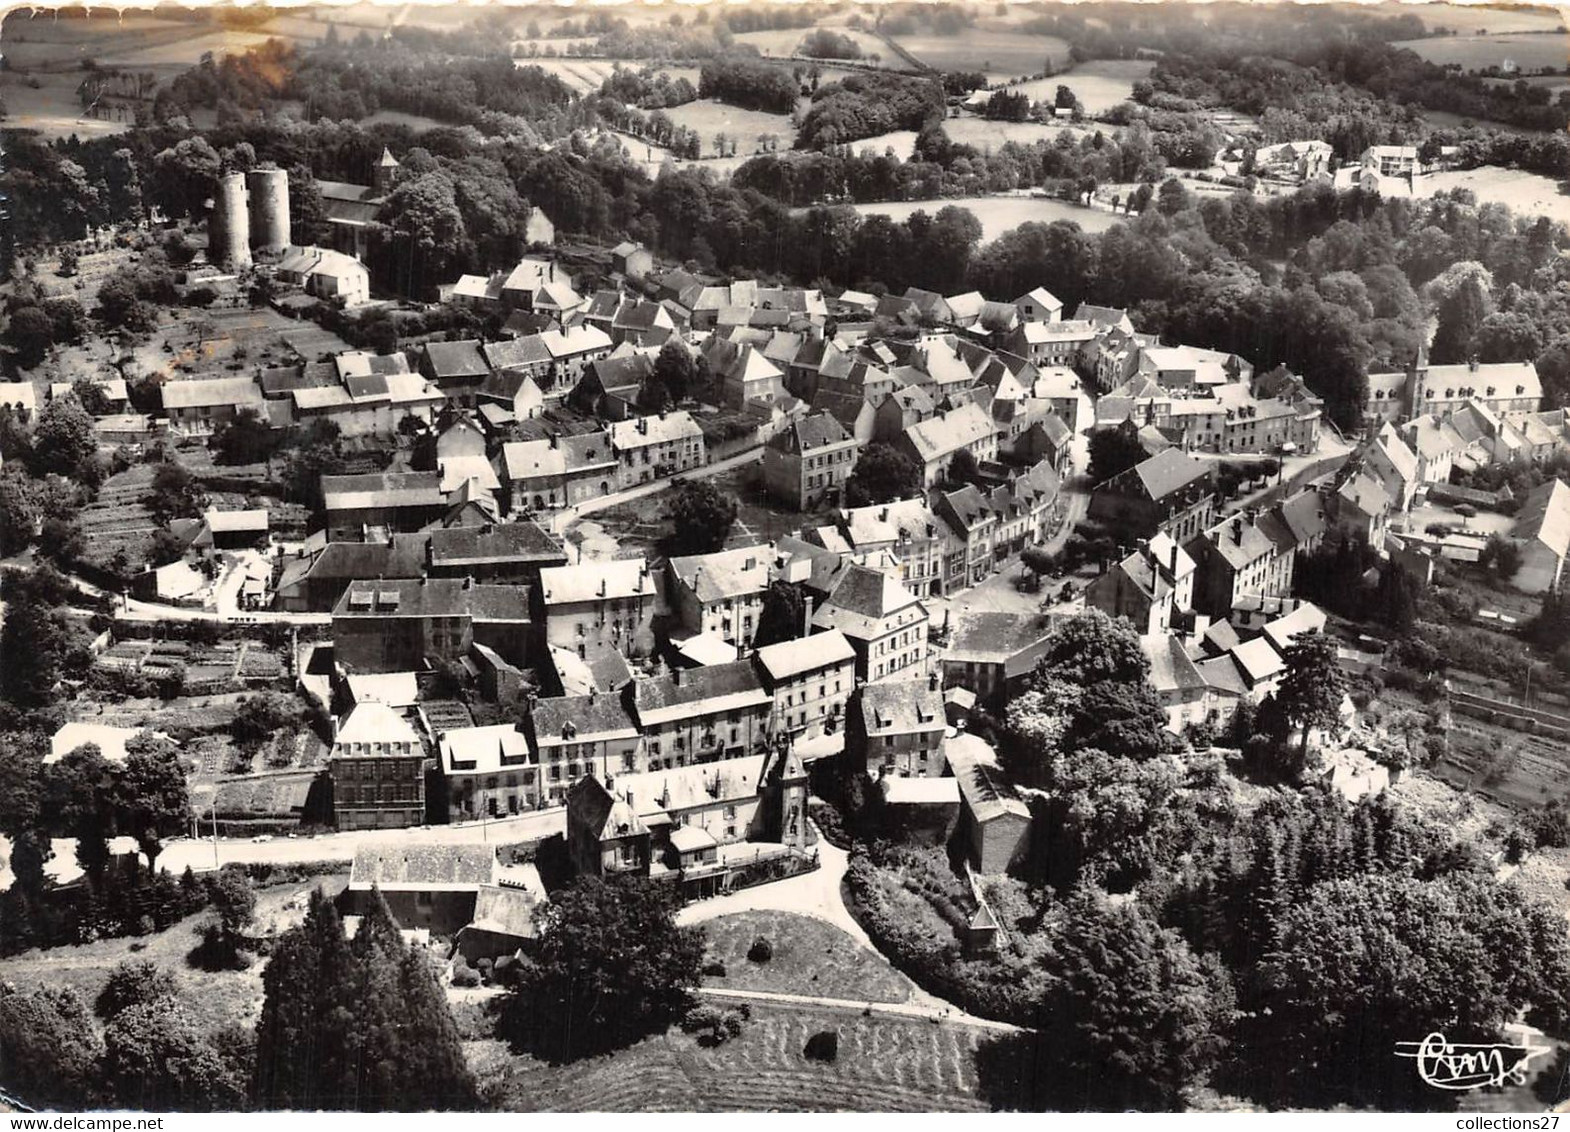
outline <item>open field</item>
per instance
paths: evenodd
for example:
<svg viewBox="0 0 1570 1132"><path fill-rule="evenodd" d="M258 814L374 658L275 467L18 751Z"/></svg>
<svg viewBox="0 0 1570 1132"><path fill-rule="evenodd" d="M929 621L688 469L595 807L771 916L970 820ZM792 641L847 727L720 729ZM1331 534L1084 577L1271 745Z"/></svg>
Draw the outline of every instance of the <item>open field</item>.
<svg viewBox="0 0 1570 1132"><path fill-rule="evenodd" d="M1032 122L1010 122L967 116L947 119L942 125L952 141L985 150L997 150L1008 141L1028 145L1038 142L1051 142L1064 132L1075 136L1088 132L1082 129L1054 124Z"/></svg>
<svg viewBox="0 0 1570 1132"><path fill-rule="evenodd" d="M1135 82L1147 76L1154 66L1153 60L1092 60L1076 67L1068 73L1020 84L1010 88L1027 94L1035 101L1054 99L1058 85L1066 85L1074 92L1090 117L1099 116L1120 103L1130 99Z"/></svg>
<svg viewBox="0 0 1570 1132"><path fill-rule="evenodd" d="M406 126L418 132L440 127L447 124L426 116L388 109L381 109L359 121L361 126L369 126L383 124Z"/></svg>
<svg viewBox="0 0 1570 1132"><path fill-rule="evenodd" d="M787 150L794 144L795 130L789 116L738 108L710 99L702 99L666 110L666 115L677 125L694 130L699 134L704 154L713 154L716 134L723 133L737 142L737 155L752 155L759 149L759 136L770 135L778 139L778 149Z"/></svg>
<svg viewBox="0 0 1570 1132"><path fill-rule="evenodd" d="M764 56L780 57L794 55L803 40L816 29L810 28L795 28L747 32L734 36L736 43L753 46ZM901 62L885 43L874 35L841 27L833 27L829 29L854 41L862 50L862 62L872 62L872 56L877 56L883 66L898 66Z"/></svg>
<svg viewBox="0 0 1570 1132"><path fill-rule="evenodd" d="M922 201L883 202L854 205L862 215L880 213L901 221L918 210L934 214L943 207L951 205L969 209L981 223L983 243L994 239L1026 222L1050 223L1059 220L1073 221L1089 232L1105 231L1120 221L1123 217L1058 200L1020 196L996 196Z"/></svg>
<svg viewBox="0 0 1570 1132"><path fill-rule="evenodd" d="M1011 32L967 28L957 35L926 34L897 37L896 42L927 65L941 71L983 71L991 81L1000 81L1064 67L1068 61L1068 44L1058 38Z"/></svg>
<svg viewBox="0 0 1570 1132"><path fill-rule="evenodd" d="M1430 38L1397 42L1394 46L1410 49L1425 59L1441 65L1459 65L1466 70L1479 70L1492 65L1504 67L1508 62L1529 72L1548 67L1563 69L1570 64L1570 39L1563 35L1541 34L1485 34Z"/></svg>
<svg viewBox="0 0 1570 1132"><path fill-rule="evenodd" d="M515 57L514 62L517 67L536 66L560 79L576 93L581 95L598 91L605 78L612 74L615 64L610 60L590 59Z"/></svg>
<svg viewBox="0 0 1570 1132"><path fill-rule="evenodd" d="M1387 16L1416 13L1431 30L1445 29L1467 35L1482 32L1497 35L1515 32L1550 31L1564 26L1563 17L1550 6L1505 8L1473 4L1437 2L1415 6L1403 3L1387 3L1368 11L1372 15Z"/></svg>
<svg viewBox="0 0 1570 1132"><path fill-rule="evenodd" d="M976 1049L991 1037L985 1032L958 1025L868 1017L827 1009L752 1004L752 1017L739 1037L709 1049L676 1029L611 1055L556 1068L510 1052L495 1039L466 1043L470 1066L482 1081L493 1082L498 1107L511 1111L844 1111L865 1112L986 1111L976 1068ZM839 1056L833 1064L808 1061L801 1052L809 1036L827 1028L839 1032Z"/></svg>
<svg viewBox="0 0 1570 1132"><path fill-rule="evenodd" d="M0 961L0 977L25 992L45 986L74 988L90 1006L115 965L125 960L149 960L176 974L185 989L188 1003L198 1023L213 1029L231 1024L252 1025L259 1012L262 996L261 961L244 972L204 972L188 966L186 957L199 941L194 929L210 917L204 911L176 923L166 930L149 936L101 940L90 944L30 951ZM284 930L303 915L306 896L319 884L331 892L345 884L345 876L326 876L257 892L257 925L264 928L272 922ZM133 952L135 944L145 945Z"/></svg>
<svg viewBox="0 0 1570 1132"><path fill-rule="evenodd" d="M1562 193L1556 181L1538 174L1492 166L1482 166L1475 169L1438 172L1419 178L1417 194L1426 197L1448 189L1465 188L1473 192L1480 203L1493 202L1504 204L1518 214L1545 216L1556 222L1570 224L1570 197Z"/></svg>
<svg viewBox="0 0 1570 1132"><path fill-rule="evenodd" d="M786 912L766 910L721 917L704 923L708 944L706 960L724 963L726 976L705 976L704 985L729 989L763 991L873 1002L903 1003L909 999L909 983L888 964L866 952L837 927L811 917ZM757 964L746 957L750 946L761 935L773 945L772 960Z"/></svg>

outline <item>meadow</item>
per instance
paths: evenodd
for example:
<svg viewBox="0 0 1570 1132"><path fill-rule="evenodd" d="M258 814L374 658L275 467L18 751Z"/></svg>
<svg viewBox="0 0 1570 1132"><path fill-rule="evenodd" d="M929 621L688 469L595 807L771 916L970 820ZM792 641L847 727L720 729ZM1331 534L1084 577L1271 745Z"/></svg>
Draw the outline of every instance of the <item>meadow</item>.
<svg viewBox="0 0 1570 1132"><path fill-rule="evenodd" d="M1495 35L1519 32L1554 31L1565 26L1563 17L1550 6L1496 7L1478 4L1436 2L1414 6L1402 3L1388 3L1381 6L1380 15L1396 15L1416 12L1430 30L1444 29L1466 35L1482 32Z"/></svg>
<svg viewBox="0 0 1570 1132"><path fill-rule="evenodd" d="M753 46L764 56L783 57L797 54L802 42L815 28L790 28L740 33L734 37L737 44ZM901 62L878 37L867 33L824 24L819 25L851 39L860 47L864 61L871 61L870 57L876 55L884 66L898 66Z"/></svg>
<svg viewBox="0 0 1570 1132"><path fill-rule="evenodd" d="M702 153L706 156L715 154L715 137L722 132L736 142L737 155L753 155L759 150L759 138L764 135L774 135L779 150L789 149L794 142L796 132L789 116L738 108L710 99L703 99L665 110L665 114L676 124L696 131L701 139Z"/></svg>
<svg viewBox="0 0 1570 1132"><path fill-rule="evenodd" d="M918 210L933 214L942 208L951 205L969 209L982 225L982 242L988 242L1027 222L1050 223L1059 220L1073 221L1089 232L1105 231L1123 219L1108 212L1079 206L1065 201L1024 196L996 196L990 197L871 203L855 205L856 210L863 215L884 214L899 222Z"/></svg>
<svg viewBox="0 0 1570 1132"><path fill-rule="evenodd" d="M1441 65L1458 65L1468 71L1480 70L1490 66L1505 66L1508 62L1525 71L1537 71L1550 67L1560 71L1570 65L1570 38L1563 35L1518 33L1437 37L1397 42L1394 46L1410 49L1428 61Z"/></svg>
<svg viewBox="0 0 1570 1132"><path fill-rule="evenodd" d="M1062 69L1068 65L1068 44L1060 39L1017 32L987 30L972 27L956 35L925 34L896 37L895 42L927 65L941 71L980 71L986 73L989 81L1004 81L1053 69Z"/></svg>
<svg viewBox="0 0 1570 1132"><path fill-rule="evenodd" d="M1152 60L1093 60L1075 67L1067 73L1016 85L1009 89L1025 93L1037 101L1054 99L1058 85L1067 85L1078 98L1089 116L1097 117L1122 102L1130 100L1135 82L1146 77L1154 66Z"/></svg>
<svg viewBox="0 0 1570 1132"><path fill-rule="evenodd" d="M1504 204L1517 214L1545 216L1554 221L1570 225L1570 197L1561 192L1559 183L1548 177L1523 171L1493 166L1482 166L1475 169L1438 172L1421 177L1416 188L1417 195L1427 197L1448 189L1464 188L1473 192L1480 203L1493 202Z"/></svg>
<svg viewBox="0 0 1570 1132"><path fill-rule="evenodd" d="M945 131L953 142L972 146L981 150L998 150L1006 143L1013 142L1028 145L1043 141L1050 142L1063 133L1077 135L1086 132L1072 127L1034 122L1008 122L968 116L948 119L943 123Z"/></svg>

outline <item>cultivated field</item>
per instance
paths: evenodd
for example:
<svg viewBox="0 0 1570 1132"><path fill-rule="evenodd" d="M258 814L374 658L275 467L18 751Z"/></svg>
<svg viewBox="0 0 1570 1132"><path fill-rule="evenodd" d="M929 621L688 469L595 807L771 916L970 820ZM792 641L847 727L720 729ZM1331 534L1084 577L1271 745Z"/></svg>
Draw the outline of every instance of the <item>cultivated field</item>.
<svg viewBox="0 0 1570 1132"><path fill-rule="evenodd" d="M676 124L696 131L701 139L703 155L715 155L715 137L722 132L736 142L737 155L752 155L759 151L759 138L771 134L777 141L778 150L788 150L794 143L795 129L789 116L743 109L709 99L703 99L665 110L666 115Z"/></svg>
<svg viewBox="0 0 1570 1132"><path fill-rule="evenodd" d="M910 983L881 958L870 954L837 927L812 917L780 911L762 910L717 918L703 923L707 938L706 962L717 961L725 965L725 976L704 976L705 986L844 999L858 1002L903 1003L910 998ZM766 938L774 948L770 961L759 964L746 958L752 942L759 937Z"/></svg>
<svg viewBox="0 0 1570 1132"><path fill-rule="evenodd" d="M941 71L983 71L991 81L1002 81L1051 69L1061 69L1068 64L1068 44L1054 37L968 28L957 35L927 34L897 37L896 42L927 65Z"/></svg>
<svg viewBox="0 0 1570 1132"><path fill-rule="evenodd" d="M915 140L918 135L916 131L905 131L901 130L856 141L851 145L857 154L879 156L890 150L901 160L908 160L913 154Z"/></svg>
<svg viewBox="0 0 1570 1132"><path fill-rule="evenodd" d="M1050 223L1059 220L1073 221L1089 232L1103 232L1123 219L1110 213L1088 208L1057 200L1019 196L997 196L943 200L868 203L854 206L862 215L881 213L900 221L919 210L934 214L943 207L951 205L969 209L982 224L984 242L990 241L1026 222Z"/></svg>
<svg viewBox="0 0 1570 1132"><path fill-rule="evenodd" d="M869 1017L838 1011L755 1004L740 1037L709 1049L677 1029L608 1056L556 1068L510 1052L495 1039L467 1043L470 1066L480 1080L493 1081L498 1107L513 1111L758 1111L865 1112L986 1111L976 1067L976 1049L993 1038L989 1033L959 1025ZM809 1036L827 1028L839 1032L839 1053L833 1064L808 1061L801 1052Z"/></svg>
<svg viewBox="0 0 1570 1132"><path fill-rule="evenodd" d="M1467 70L1479 70L1492 65L1503 67L1510 63L1523 70L1535 71L1550 67L1561 70L1570 65L1570 39L1563 35L1545 34L1488 34L1430 38L1397 42L1395 46L1408 48L1427 60L1442 65L1456 64Z"/></svg>
<svg viewBox="0 0 1570 1132"><path fill-rule="evenodd" d="M1155 63L1149 60L1093 60L1078 66L1067 73L1010 87L1027 94L1035 101L1054 99L1058 85L1067 85L1079 99L1087 114L1094 117L1105 113L1113 107L1131 98L1134 83L1148 75Z"/></svg>

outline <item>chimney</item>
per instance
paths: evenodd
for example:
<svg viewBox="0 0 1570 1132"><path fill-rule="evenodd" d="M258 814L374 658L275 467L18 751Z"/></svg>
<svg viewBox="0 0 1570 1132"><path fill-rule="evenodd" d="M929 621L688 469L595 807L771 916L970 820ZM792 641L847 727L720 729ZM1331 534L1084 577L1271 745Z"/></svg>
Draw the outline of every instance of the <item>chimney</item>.
<svg viewBox="0 0 1570 1132"><path fill-rule="evenodd" d="M588 695L589 700L591 703L595 702L597 695L597 687L591 684Z"/></svg>
<svg viewBox="0 0 1570 1132"><path fill-rule="evenodd" d="M935 671L929 674L928 686L930 691L937 691L939 688L939 674Z"/></svg>
<svg viewBox="0 0 1570 1132"><path fill-rule="evenodd" d="M558 447L558 438L556 433L553 430L549 435L549 447L554 450Z"/></svg>
<svg viewBox="0 0 1570 1132"><path fill-rule="evenodd" d="M1242 527L1243 523L1241 518L1234 518L1232 522L1232 534L1234 543L1241 544L1242 540Z"/></svg>
<svg viewBox="0 0 1570 1132"><path fill-rule="evenodd" d="M679 666L672 668L672 675L673 683L679 687L683 685L683 675L684 669Z"/></svg>
<svg viewBox="0 0 1570 1132"><path fill-rule="evenodd" d="M1471 355L1468 360L1468 365L1469 371L1475 373L1478 369L1478 361L1476 355Z"/></svg>
<svg viewBox="0 0 1570 1132"><path fill-rule="evenodd" d="M466 591L470 590L473 584L473 580L472 576L465 576L462 588Z"/></svg>
<svg viewBox="0 0 1570 1132"><path fill-rule="evenodd" d="M802 626L802 634L803 638L807 637L811 635L811 626L813 611L813 600L810 595L804 595L803 603L804 607Z"/></svg>
<svg viewBox="0 0 1570 1132"><path fill-rule="evenodd" d="M1175 579L1178 566L1179 547L1174 539L1172 546L1170 556L1170 566L1169 571Z"/></svg>

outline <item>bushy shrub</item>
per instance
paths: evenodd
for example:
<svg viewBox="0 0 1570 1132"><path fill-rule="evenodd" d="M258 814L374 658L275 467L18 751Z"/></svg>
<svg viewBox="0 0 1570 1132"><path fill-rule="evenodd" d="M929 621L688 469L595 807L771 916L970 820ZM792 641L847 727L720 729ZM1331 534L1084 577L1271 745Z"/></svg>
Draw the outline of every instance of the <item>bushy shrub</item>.
<svg viewBox="0 0 1570 1132"><path fill-rule="evenodd" d="M706 976L724 978L727 974L727 969L724 963L717 961L712 961L705 964L701 972Z"/></svg>
<svg viewBox="0 0 1570 1132"><path fill-rule="evenodd" d="M752 943L747 953L747 957L751 962L761 964L769 962L773 956L773 949L772 944L766 937L758 936Z"/></svg>
<svg viewBox="0 0 1570 1132"><path fill-rule="evenodd" d="M480 973L467 964L465 960L460 957L454 961L452 977L452 985L456 987L470 988L479 986L481 981Z"/></svg>
<svg viewBox="0 0 1570 1132"><path fill-rule="evenodd" d="M804 1055L807 1059L831 1063L837 1061L838 1045L838 1035L836 1030L826 1030L811 1034L804 1047Z"/></svg>

